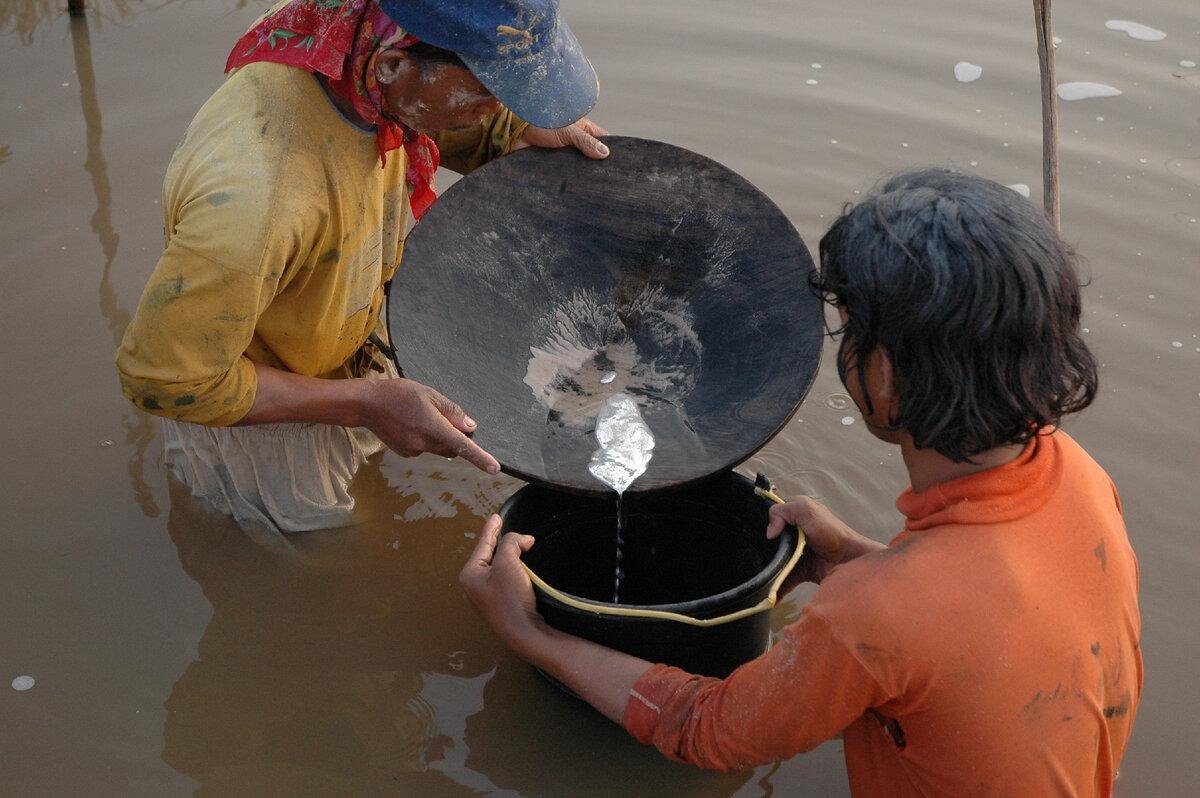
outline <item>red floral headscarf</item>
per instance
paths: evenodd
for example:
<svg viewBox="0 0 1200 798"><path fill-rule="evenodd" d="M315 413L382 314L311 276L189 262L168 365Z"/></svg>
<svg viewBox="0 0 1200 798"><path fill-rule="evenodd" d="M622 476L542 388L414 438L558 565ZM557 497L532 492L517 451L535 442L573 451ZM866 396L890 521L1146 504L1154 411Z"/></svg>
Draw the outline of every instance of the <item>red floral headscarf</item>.
<svg viewBox="0 0 1200 798"><path fill-rule="evenodd" d="M256 61L269 61L293 66L326 76L331 91L348 101L362 120L375 125L381 165L386 165L386 153L403 146L408 157L406 178L413 215L418 220L437 198L433 181L440 158L436 144L430 137L386 118L382 109L382 93L375 76L375 63L380 52L390 48L404 48L419 41L398 27L382 10L377 0L292 0L249 30L235 45L226 63L226 72Z"/></svg>

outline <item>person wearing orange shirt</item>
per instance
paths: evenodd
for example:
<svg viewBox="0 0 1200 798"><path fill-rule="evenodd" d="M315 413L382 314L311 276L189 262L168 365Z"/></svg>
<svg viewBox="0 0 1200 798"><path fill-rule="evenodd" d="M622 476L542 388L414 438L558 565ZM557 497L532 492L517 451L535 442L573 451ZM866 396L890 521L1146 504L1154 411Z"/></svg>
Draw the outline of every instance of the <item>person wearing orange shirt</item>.
<svg viewBox="0 0 1200 798"><path fill-rule="evenodd" d="M1062 416L1085 408L1097 394L1097 365L1080 336L1080 282L1068 249L1035 206L998 183L947 170L929 169L899 174L841 216L820 241L821 270L813 285L840 315L839 373L873 435L899 447L912 485L896 501L905 526L886 546L857 533L819 503L803 497L772 508L768 537L794 523L808 535L796 577L821 584L813 598L770 650L723 679L702 677L633 657L554 630L537 615L532 589L518 557L536 542L524 534L499 535L499 517L491 518L460 578L471 603L513 650L672 759L721 770L746 769L805 751L841 734L851 789L857 795L1109 795L1137 712L1144 675L1139 645L1138 573L1115 488L1103 469L1058 426Z"/></svg>

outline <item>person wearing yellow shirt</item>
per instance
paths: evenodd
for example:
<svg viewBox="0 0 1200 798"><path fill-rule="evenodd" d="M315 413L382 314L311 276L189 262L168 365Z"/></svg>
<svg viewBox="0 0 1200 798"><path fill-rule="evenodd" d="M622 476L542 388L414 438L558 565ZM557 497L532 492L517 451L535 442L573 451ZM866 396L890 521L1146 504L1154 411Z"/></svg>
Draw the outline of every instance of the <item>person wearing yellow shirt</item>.
<svg viewBox="0 0 1200 798"><path fill-rule="evenodd" d="M239 520L287 532L340 526L353 520L349 483L361 462L385 446L407 457L423 452L463 458L491 474L500 464L468 437L477 424L454 402L426 386L400 377L386 356L379 316L386 286L401 261L405 234L436 199L433 182L438 164L462 173L524 146L574 147L592 159L607 157L603 129L586 118L599 92L595 74L552 0L288 0L275 6L236 43L225 66L232 74L199 111L173 156L164 184L165 247L116 356L122 391L137 407L162 417L171 469L197 493Z"/></svg>

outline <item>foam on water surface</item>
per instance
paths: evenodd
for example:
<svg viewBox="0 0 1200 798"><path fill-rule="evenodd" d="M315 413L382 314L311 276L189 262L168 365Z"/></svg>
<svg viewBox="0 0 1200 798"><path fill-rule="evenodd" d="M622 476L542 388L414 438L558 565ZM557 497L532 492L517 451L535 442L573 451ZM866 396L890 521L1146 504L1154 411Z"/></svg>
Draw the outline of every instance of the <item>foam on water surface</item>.
<svg viewBox="0 0 1200 798"><path fill-rule="evenodd" d="M964 61L959 61L954 68L954 73L955 77L959 82L968 83L977 80L981 77L983 70L981 66Z"/></svg>
<svg viewBox="0 0 1200 798"><path fill-rule="evenodd" d="M1005 186L1026 198L1030 198L1030 189L1028 185L1021 183L1016 183Z"/></svg>
<svg viewBox="0 0 1200 798"><path fill-rule="evenodd" d="M11 683L12 688L17 691L27 691L34 687L35 683L34 677L27 675L21 675L14 678Z"/></svg>
<svg viewBox="0 0 1200 798"><path fill-rule="evenodd" d="M621 495L639 476L644 473L650 461L655 443L653 436L641 415L636 402L628 394L618 393L609 397L597 416L595 435L597 446L588 467L589 473Z"/></svg>
<svg viewBox="0 0 1200 798"><path fill-rule="evenodd" d="M1132 38L1143 41L1160 41L1166 38L1166 32L1129 20L1107 20L1104 26L1111 30L1122 31Z"/></svg>
<svg viewBox="0 0 1200 798"><path fill-rule="evenodd" d="M1086 99L1118 96L1122 94L1121 90L1106 84L1090 82L1070 82L1057 85L1057 94L1063 101L1074 101Z"/></svg>

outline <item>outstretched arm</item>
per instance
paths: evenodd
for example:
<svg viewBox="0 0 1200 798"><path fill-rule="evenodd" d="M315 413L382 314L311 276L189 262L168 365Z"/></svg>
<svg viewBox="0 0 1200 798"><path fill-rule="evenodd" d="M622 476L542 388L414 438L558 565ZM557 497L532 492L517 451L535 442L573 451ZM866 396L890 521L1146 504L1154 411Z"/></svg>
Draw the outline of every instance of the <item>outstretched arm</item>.
<svg viewBox="0 0 1200 798"><path fill-rule="evenodd" d="M621 724L631 689L640 676L652 667L652 663L556 630L548 626L537 612L531 581L520 562L520 554L533 546L534 537L510 533L500 542L501 519L494 514L488 521L470 558L460 573L460 582L474 608L513 651L563 684L613 721Z"/></svg>
<svg viewBox="0 0 1200 798"><path fill-rule="evenodd" d="M655 745L667 757L716 770L741 770L805 751L834 736L887 696L876 680L823 616L806 608L799 622L786 628L778 644L725 679L702 677L646 661L549 628L537 613L532 585L518 558L535 543L532 536L509 534L496 547L501 524L499 517L491 517L471 557L459 576L470 602L507 645L522 658L553 676L610 719L623 724L637 740Z"/></svg>
<svg viewBox="0 0 1200 798"><path fill-rule="evenodd" d="M591 159L601 159L608 156L608 148L596 138L607 134L607 130L585 117L563 128L547 129L532 126L516 117L507 108L495 113L476 124L435 133L431 135L439 148L442 166L461 174L467 174L490 160L530 146L548 148L573 147Z"/></svg>
<svg viewBox="0 0 1200 798"><path fill-rule="evenodd" d="M460 457L492 475L499 472L499 462L466 436L475 430L476 424L459 406L428 386L404 378L387 380L347 379L330 380L304 376L254 363L257 387L252 407L237 424L244 425L283 422L308 422L367 427L390 448L404 457L429 452L448 457Z"/></svg>

